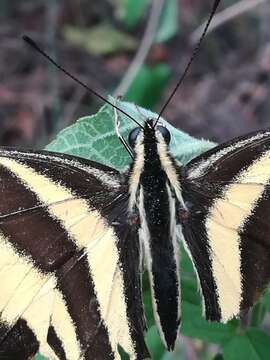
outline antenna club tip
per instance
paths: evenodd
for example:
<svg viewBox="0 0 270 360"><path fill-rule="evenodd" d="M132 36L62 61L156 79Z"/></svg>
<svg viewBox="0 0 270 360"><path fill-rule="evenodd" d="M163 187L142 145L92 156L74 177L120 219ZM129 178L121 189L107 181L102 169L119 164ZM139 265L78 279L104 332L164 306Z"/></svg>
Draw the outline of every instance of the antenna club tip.
<svg viewBox="0 0 270 360"><path fill-rule="evenodd" d="M27 42L31 39L26 35L24 35L26 34L22 35L22 39Z"/></svg>
<svg viewBox="0 0 270 360"><path fill-rule="evenodd" d="M36 47L36 45L34 41L28 36L26 35L22 35L22 39L31 46L34 47Z"/></svg>

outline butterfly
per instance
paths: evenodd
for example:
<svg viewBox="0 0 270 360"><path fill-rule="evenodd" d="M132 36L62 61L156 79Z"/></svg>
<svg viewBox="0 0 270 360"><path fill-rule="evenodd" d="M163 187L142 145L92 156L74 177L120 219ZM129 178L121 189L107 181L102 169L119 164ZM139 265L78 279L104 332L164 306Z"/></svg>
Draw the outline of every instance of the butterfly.
<svg viewBox="0 0 270 360"><path fill-rule="evenodd" d="M134 128L129 134L129 145L134 155L134 160L125 172L121 173L114 169L92 161L68 155L44 151L26 151L0 149L1 202L0 207L0 275L1 285L0 306L1 310L0 353L2 359L28 359L38 351L50 359L120 359L119 346L133 359L143 359L149 356L144 339L145 323L141 291L141 277L145 268L148 272L155 320L162 340L169 350L173 350L181 320L180 307L180 281L178 240L181 239L194 265L201 291L205 317L211 321L225 322L251 306L267 287L270 277L270 244L268 238L268 217L270 166L270 130L265 130L238 138L209 150L183 166L169 153L170 131L152 119L147 119L143 126Z"/></svg>

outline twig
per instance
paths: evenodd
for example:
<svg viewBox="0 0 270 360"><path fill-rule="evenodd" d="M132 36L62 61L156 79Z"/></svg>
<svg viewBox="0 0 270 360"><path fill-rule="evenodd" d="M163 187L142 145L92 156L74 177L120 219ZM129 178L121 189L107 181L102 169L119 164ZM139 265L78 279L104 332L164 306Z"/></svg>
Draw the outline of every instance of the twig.
<svg viewBox="0 0 270 360"><path fill-rule="evenodd" d="M250 10L264 2L269 1L267 0L241 0L241 1L216 14L209 28L208 33L209 35L209 33L225 23L240 15L241 15L245 12ZM205 25L205 23L201 25L191 34L190 39L191 44L196 44L198 41Z"/></svg>
<svg viewBox="0 0 270 360"><path fill-rule="evenodd" d="M80 87L76 87L72 100L68 102L64 108L63 114L62 116L61 127L65 127L69 125L74 119L75 113L81 102L86 93L86 90Z"/></svg>
<svg viewBox="0 0 270 360"><path fill-rule="evenodd" d="M152 5L147 25L139 48L128 69L126 73L112 95L115 97L124 95L127 91L132 82L136 76L140 68L144 62L152 45L153 44L161 13L165 0L152 0Z"/></svg>

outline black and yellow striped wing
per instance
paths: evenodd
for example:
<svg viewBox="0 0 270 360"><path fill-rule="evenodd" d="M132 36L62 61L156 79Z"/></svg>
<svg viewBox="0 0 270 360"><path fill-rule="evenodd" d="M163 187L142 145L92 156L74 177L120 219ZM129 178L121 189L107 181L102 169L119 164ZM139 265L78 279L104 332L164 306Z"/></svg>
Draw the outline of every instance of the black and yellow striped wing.
<svg viewBox="0 0 270 360"><path fill-rule="evenodd" d="M191 161L185 168L182 174L182 181L183 197L189 209L189 214L182 223L182 228L186 247L191 256L200 282L204 303L206 318L215 321L226 321L253 305L268 285L270 278L270 162L270 131L266 130L235 139L211 150Z"/></svg>
<svg viewBox="0 0 270 360"><path fill-rule="evenodd" d="M90 161L60 154L45 152L21 152L14 150L0 150L0 157L0 310L1 314L0 337L0 359L28 359L38 351L51 359L120 359L118 352L118 345L133 359L143 358L147 353L143 336L144 326L140 282L140 253L136 227L131 227L127 221L126 211L128 198L127 185L121 182L120 174L115 170Z"/></svg>

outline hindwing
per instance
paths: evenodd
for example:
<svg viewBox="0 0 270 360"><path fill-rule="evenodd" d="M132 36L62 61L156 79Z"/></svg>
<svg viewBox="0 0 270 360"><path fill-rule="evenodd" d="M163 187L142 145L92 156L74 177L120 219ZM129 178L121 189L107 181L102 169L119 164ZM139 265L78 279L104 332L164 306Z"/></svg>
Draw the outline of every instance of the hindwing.
<svg viewBox="0 0 270 360"><path fill-rule="evenodd" d="M118 345L133 359L143 359L147 352L143 337L144 325L140 278L141 270L140 248L136 228L132 228L127 221L128 192L127 185L121 182L119 173L115 170L93 162L71 156L45 152L21 152L14 150L0 150L0 254L0 281L1 285L0 300L1 321L0 332L0 355L3 359L14 354L14 358L27 359L38 351L52 359L120 359Z"/></svg>

